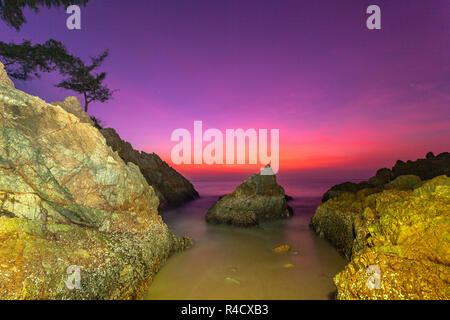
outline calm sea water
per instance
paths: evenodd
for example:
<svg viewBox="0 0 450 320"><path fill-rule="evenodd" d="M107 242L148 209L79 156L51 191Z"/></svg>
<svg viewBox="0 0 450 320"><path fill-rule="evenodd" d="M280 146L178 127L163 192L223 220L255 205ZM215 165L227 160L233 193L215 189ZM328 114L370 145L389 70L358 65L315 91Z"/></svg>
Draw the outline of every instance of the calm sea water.
<svg viewBox="0 0 450 320"><path fill-rule="evenodd" d="M264 223L260 227L247 229L206 224L204 217L207 211L221 195L230 192L243 180L222 182L194 181L195 187L203 197L182 207L166 211L162 215L164 220L177 236L187 235L195 239L195 246L183 252L174 254L167 262L156 276L152 285L146 295L146 299L331 299L334 295L333 276L343 269L345 261L328 242L317 236L309 227L310 220L320 202L320 196L327 187L322 185L304 187L292 181L284 181L284 185L288 194L295 198L289 204L294 208L294 216L288 219ZM283 244L289 244L293 247L289 253L272 253L270 249Z"/></svg>

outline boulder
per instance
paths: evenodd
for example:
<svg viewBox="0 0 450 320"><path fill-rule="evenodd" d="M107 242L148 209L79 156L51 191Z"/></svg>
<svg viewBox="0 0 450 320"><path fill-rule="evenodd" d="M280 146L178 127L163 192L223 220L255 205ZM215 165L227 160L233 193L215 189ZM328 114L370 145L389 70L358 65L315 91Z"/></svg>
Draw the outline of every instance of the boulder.
<svg viewBox="0 0 450 320"><path fill-rule="evenodd" d="M422 182L419 177L411 175L397 177L381 192L362 194L347 193L321 204L312 219L311 225L316 232L320 233L333 244L345 255L349 262L345 269L334 278L338 299L450 299L450 178L444 175ZM379 280L377 288L372 285L373 279ZM375 278L373 274L374 270L379 270Z"/></svg>
<svg viewBox="0 0 450 320"><path fill-rule="evenodd" d="M271 249L272 254L273 253L276 253L287 252L291 250L291 245L289 244L283 244L285 245L281 245Z"/></svg>
<svg viewBox="0 0 450 320"><path fill-rule="evenodd" d="M78 99L73 96L69 96L71 97L67 97L64 101L60 101L52 102L51 104L53 105L62 107L64 110L74 115L79 118L81 122L86 123L93 125L94 125L94 123L86 112L83 111L82 106Z"/></svg>
<svg viewBox="0 0 450 320"><path fill-rule="evenodd" d="M223 196L209 209L206 215L206 221L210 223L218 223L229 224L242 227L248 227L257 225L260 222L265 220L288 217L292 215L292 209L286 204L286 196L284 190L276 181L276 177L271 169L266 167L265 170L269 169L273 173L269 175L258 173L245 180L241 185L239 185L233 193Z"/></svg>
<svg viewBox="0 0 450 320"><path fill-rule="evenodd" d="M104 137L97 129L67 111L61 106L53 106L40 99L15 89L10 85L0 85L0 299L124 299L139 298L170 253L188 246L191 242L188 238L178 239L170 231L158 214L159 199L136 165L130 162L126 163L107 145ZM67 273L72 265L80 269L81 289L72 290L66 285Z"/></svg>
<svg viewBox="0 0 450 320"><path fill-rule="evenodd" d="M419 177L423 180L428 180L433 178L437 176L444 175L450 176L450 153L446 152L435 156L431 153L427 154L425 159L418 159L415 161L410 161L404 162L399 160L392 169L394 177L397 177L401 175L415 175Z"/></svg>
<svg viewBox="0 0 450 320"><path fill-rule="evenodd" d="M190 182L183 176L172 168L155 153L147 153L134 150L130 143L122 140L115 130L110 128L100 130L105 138L107 143L114 151L118 152L119 156L127 163L130 162L136 164L139 168L149 185L153 187L160 201L159 209L162 210L168 207L176 206L195 199L199 197L198 193Z"/></svg>
<svg viewBox="0 0 450 320"><path fill-rule="evenodd" d="M160 201L159 210L163 210L169 207L173 207L200 197L197 192L188 180L172 168L155 153L150 154L134 150L130 143L123 141L114 129L110 128L103 129L99 127L98 123L95 123L91 117L82 109L82 105L76 97L68 97L63 101L52 102L51 104L60 107L79 118L81 122L89 124L99 129L102 134L106 139L106 142L126 163L131 162L137 165L147 181L153 188Z"/></svg>
<svg viewBox="0 0 450 320"><path fill-rule="evenodd" d="M422 182L420 178L421 177L419 177L415 175L402 175L404 176L399 176L390 182L385 184L384 187L385 190L390 190L392 189L405 191L412 190L420 186Z"/></svg>

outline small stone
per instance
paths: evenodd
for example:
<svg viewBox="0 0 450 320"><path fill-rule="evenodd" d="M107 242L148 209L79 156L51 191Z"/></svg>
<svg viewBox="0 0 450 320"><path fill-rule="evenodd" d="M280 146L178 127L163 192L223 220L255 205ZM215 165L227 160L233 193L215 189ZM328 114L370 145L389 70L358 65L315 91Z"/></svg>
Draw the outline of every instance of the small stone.
<svg viewBox="0 0 450 320"><path fill-rule="evenodd" d="M274 248L271 250L273 254L274 253L287 252L291 250L291 245L289 244L285 244Z"/></svg>
<svg viewBox="0 0 450 320"><path fill-rule="evenodd" d="M240 285L241 283L240 281L230 277L226 277L224 280L229 283L232 284L236 285Z"/></svg>

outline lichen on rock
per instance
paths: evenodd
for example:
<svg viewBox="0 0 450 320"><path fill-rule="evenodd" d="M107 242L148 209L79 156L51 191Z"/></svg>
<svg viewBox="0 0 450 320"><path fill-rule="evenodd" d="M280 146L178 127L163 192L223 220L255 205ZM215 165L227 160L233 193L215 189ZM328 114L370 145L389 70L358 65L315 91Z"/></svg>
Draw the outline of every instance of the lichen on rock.
<svg viewBox="0 0 450 320"><path fill-rule="evenodd" d="M367 192L363 189L355 193L344 193L323 203L317 210L312 219L311 225L315 231L321 234L337 247L336 248L346 256L349 262L345 269L334 278L338 299L450 299L450 178L444 175L422 182L419 177L412 175L400 176L386 184L381 192ZM368 270L369 266L379 270L379 288L367 284L374 279Z"/></svg>
<svg viewBox="0 0 450 320"><path fill-rule="evenodd" d="M242 227L248 227L258 225L261 221L279 218L285 218L292 215L292 209L286 204L286 196L283 188L277 184L275 174L266 175L258 173L247 179L231 193L220 198L208 211L205 218L207 222L229 224Z"/></svg>

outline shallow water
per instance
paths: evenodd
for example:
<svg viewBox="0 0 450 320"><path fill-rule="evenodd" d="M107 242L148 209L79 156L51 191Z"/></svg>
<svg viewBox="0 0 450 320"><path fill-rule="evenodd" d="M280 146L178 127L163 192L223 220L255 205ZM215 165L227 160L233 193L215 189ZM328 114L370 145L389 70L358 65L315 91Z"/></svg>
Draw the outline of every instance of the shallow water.
<svg viewBox="0 0 450 320"><path fill-rule="evenodd" d="M183 252L174 254L166 263L155 277L152 285L146 295L145 299L329 299L333 297L335 289L331 278L345 267L345 261L328 242L317 236L309 227L310 219L320 201L319 197L305 196L300 192L289 193L295 197L289 204L294 208L294 216L288 219L264 223L260 227L247 229L228 226L210 225L205 222L204 217L208 209L218 198L217 189L195 185L203 196L199 199L184 206L164 212L163 219L177 236L190 235L195 241L195 246ZM270 249L283 244L291 244L292 248L288 253L272 253ZM224 193L232 191L236 184L230 184L230 190L221 189Z"/></svg>

